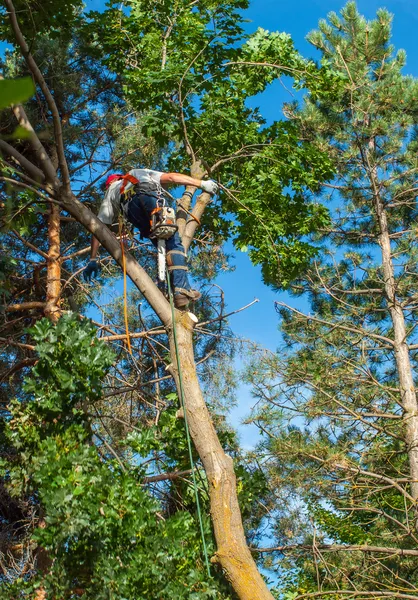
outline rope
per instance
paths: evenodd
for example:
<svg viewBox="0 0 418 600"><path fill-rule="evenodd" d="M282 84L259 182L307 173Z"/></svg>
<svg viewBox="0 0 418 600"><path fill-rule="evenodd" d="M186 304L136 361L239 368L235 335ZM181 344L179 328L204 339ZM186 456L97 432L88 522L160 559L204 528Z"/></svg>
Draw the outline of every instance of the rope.
<svg viewBox="0 0 418 600"><path fill-rule="evenodd" d="M124 244L123 235L123 226L122 221L123 220L119 219L119 239L121 248L122 260L123 273L124 301L124 318L126 334L126 342L129 353L132 355L132 350L130 341L130 337L128 325L127 295L127 287L126 264L126 260Z"/></svg>
<svg viewBox="0 0 418 600"><path fill-rule="evenodd" d="M179 384L180 400L183 411L188 449L190 463L191 467L193 483L198 515L200 529L203 549L208 576L211 577L208 553L205 538L200 502L198 493L195 469L193 458L191 440L184 400L184 394L183 381L178 346L176 329L175 312L169 273L167 271L167 284L170 302L172 316L173 334L176 358L179 380Z"/></svg>
<svg viewBox="0 0 418 600"><path fill-rule="evenodd" d="M179 202L178 201L178 206L189 215L192 219L192 220L196 221L199 226L201 226L201 222L191 211L186 208Z"/></svg>

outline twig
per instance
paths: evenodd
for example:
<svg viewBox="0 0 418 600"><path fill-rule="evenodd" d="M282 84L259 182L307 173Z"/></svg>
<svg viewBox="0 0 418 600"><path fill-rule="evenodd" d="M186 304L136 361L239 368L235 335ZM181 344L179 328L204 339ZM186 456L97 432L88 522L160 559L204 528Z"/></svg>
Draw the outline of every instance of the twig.
<svg viewBox="0 0 418 600"><path fill-rule="evenodd" d="M196 329L200 329L199 328L211 323L223 320L227 318L232 315L236 314L246 309L259 302L259 298L255 298L253 301L246 305L236 310L226 314L204 322L200 323L197 324Z"/></svg>

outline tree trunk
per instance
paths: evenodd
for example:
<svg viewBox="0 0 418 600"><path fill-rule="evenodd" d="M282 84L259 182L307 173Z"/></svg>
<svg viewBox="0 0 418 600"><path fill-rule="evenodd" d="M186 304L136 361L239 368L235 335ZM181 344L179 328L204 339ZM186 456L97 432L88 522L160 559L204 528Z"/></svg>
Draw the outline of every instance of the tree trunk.
<svg viewBox="0 0 418 600"><path fill-rule="evenodd" d="M202 394L196 370L193 349L193 333L194 323L188 313L176 311L176 333L179 355L179 368L177 363L173 328L169 328L170 349L177 388L181 392L177 368L181 369L182 378L184 407L191 437L204 467L208 481L212 521L217 545L217 551L211 562L219 562L237 594L241 600L272 600L272 596L258 570L246 542L236 490L236 481L232 460L224 451L220 443Z"/></svg>
<svg viewBox="0 0 418 600"><path fill-rule="evenodd" d="M386 211L378 190L377 174L374 169L370 169L370 163L368 159L368 164L374 199L374 206L378 224L380 229L378 239L381 250L385 292L394 332L394 346L396 367L399 380L402 406L404 411L403 418L405 425L405 439L407 447L411 480L411 495L414 499L418 499L418 406L407 340L407 333L403 309L396 296L396 287L390 241Z"/></svg>
<svg viewBox="0 0 418 600"><path fill-rule="evenodd" d="M46 301L44 312L45 316L55 323L57 322L61 314L59 305L61 290L61 273L60 250L60 209L58 205L51 202L48 225L48 240L49 244L47 262L47 278ZM48 574L52 564L52 561L44 547L39 546L37 550L36 557L37 567L44 577ZM45 589L42 585L37 591L35 595L35 600L46 600L47 597ZM41 528L46 528L46 523L42 516L37 524Z"/></svg>
<svg viewBox="0 0 418 600"><path fill-rule="evenodd" d="M59 318L61 313L60 309L61 279L60 246L60 210L58 205L51 202L48 227L48 237L49 245L47 263L47 282L46 303L44 312L46 317L55 323Z"/></svg>

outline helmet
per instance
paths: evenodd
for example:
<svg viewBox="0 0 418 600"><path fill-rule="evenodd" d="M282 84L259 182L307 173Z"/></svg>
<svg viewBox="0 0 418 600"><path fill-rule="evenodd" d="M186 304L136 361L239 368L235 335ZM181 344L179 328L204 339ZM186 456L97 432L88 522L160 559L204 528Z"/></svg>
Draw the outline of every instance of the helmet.
<svg viewBox="0 0 418 600"><path fill-rule="evenodd" d="M123 174L113 174L109 176L108 176L105 182L105 185L106 189L116 180L123 178Z"/></svg>

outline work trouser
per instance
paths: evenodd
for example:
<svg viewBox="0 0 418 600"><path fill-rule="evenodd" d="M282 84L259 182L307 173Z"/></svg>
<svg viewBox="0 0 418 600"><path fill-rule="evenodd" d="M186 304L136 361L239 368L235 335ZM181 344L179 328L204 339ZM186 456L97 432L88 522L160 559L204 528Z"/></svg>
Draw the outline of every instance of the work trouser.
<svg viewBox="0 0 418 600"><path fill-rule="evenodd" d="M179 293L183 290L190 290L191 288L188 278L188 272L186 254L177 230L174 235L166 240L167 260L167 265L171 278L171 283L175 292ZM138 228L142 237L149 238L151 213L157 206L157 196L140 193L134 193L123 209L128 221ZM154 246L157 246L157 241L152 239Z"/></svg>

